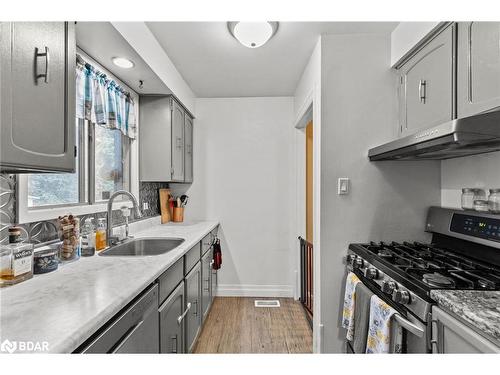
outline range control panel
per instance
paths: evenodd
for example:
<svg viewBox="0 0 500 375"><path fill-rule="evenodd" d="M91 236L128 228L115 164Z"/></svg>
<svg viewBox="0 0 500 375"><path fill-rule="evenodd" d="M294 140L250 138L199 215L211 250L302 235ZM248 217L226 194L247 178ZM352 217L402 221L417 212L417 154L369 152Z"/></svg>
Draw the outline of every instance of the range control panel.
<svg viewBox="0 0 500 375"><path fill-rule="evenodd" d="M450 231L471 236L500 242L500 218L498 219L488 218L471 215L461 214L454 214L451 222Z"/></svg>

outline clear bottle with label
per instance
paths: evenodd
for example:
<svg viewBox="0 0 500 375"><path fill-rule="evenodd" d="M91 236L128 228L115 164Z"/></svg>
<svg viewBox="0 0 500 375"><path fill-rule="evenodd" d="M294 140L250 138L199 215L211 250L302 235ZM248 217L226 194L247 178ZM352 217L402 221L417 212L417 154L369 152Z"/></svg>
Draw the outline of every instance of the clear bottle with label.
<svg viewBox="0 0 500 375"><path fill-rule="evenodd" d="M33 244L20 242L21 240L17 234L17 230L9 230L9 240L11 243L4 245L0 245L0 287L13 285L31 278L33 277Z"/></svg>
<svg viewBox="0 0 500 375"><path fill-rule="evenodd" d="M95 254L96 246L96 235L94 226L92 218L87 218L84 222L81 232L81 256L85 257L89 256L93 256Z"/></svg>
<svg viewBox="0 0 500 375"><path fill-rule="evenodd" d="M97 251L100 251L106 248L107 244L106 243L106 218L102 218L98 220L98 224L96 234L95 246Z"/></svg>

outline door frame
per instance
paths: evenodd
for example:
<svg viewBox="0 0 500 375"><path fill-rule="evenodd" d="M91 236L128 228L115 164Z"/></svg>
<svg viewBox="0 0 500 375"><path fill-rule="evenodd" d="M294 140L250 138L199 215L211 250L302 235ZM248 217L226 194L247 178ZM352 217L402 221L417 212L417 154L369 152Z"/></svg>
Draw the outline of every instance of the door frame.
<svg viewBox="0 0 500 375"><path fill-rule="evenodd" d="M321 84L316 84L306 97L295 121L294 150L295 158L294 175L295 183L294 202L295 200L294 234L293 239L296 269L295 274L295 298L298 299L300 288L300 250L296 240L299 235L305 238L306 227L305 222L306 209L305 204L305 158L306 152L305 127L311 118L313 123L313 247L314 251L313 268L314 299L313 306L313 353L323 353L322 344L323 326L321 322L321 292L320 273L321 255L320 236L321 178Z"/></svg>

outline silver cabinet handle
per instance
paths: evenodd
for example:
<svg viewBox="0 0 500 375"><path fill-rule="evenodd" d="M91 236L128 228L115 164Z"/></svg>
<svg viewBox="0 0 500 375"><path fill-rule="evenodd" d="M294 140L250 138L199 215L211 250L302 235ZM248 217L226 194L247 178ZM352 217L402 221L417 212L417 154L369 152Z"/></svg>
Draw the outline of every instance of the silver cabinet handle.
<svg viewBox="0 0 500 375"><path fill-rule="evenodd" d="M419 88L420 102L424 104L425 104L426 100L426 80L421 79L419 82Z"/></svg>
<svg viewBox="0 0 500 375"><path fill-rule="evenodd" d="M431 341L430 339L431 347L431 352L434 353L438 354L440 353L439 351L438 336L439 338L438 325L437 327L438 322L436 320L432 319L431 322ZM432 335L435 335L436 339L432 338Z"/></svg>
<svg viewBox="0 0 500 375"><path fill-rule="evenodd" d="M50 56L49 49L46 45L45 47L45 51L44 53L40 53L38 48L36 46L35 51L35 81L38 82L38 79L43 78L45 83L49 83L49 76ZM39 57L45 57L45 73L43 74L38 74L37 62Z"/></svg>
<svg viewBox="0 0 500 375"><path fill-rule="evenodd" d="M182 322L182 321L188 312L191 308L191 303L188 303L186 309L182 314L182 315L177 318L177 319L179 326Z"/></svg>
<svg viewBox="0 0 500 375"><path fill-rule="evenodd" d="M395 313L394 318L398 324L409 332L415 335L420 338L423 337L425 332L424 329L418 326L404 318L400 315Z"/></svg>
<svg viewBox="0 0 500 375"><path fill-rule="evenodd" d="M192 304L196 304L196 307L194 311L193 310L193 315L197 316L198 314L198 301L196 300L192 302L194 303Z"/></svg>
<svg viewBox="0 0 500 375"><path fill-rule="evenodd" d="M177 353L177 335L173 335L172 337L171 335L172 344L172 348L171 353Z"/></svg>
<svg viewBox="0 0 500 375"><path fill-rule="evenodd" d="M206 278L208 279L204 280L207 284L208 285L207 288L204 288L204 291L209 292L210 290L210 278Z"/></svg>
<svg viewBox="0 0 500 375"><path fill-rule="evenodd" d="M180 148L178 149L182 148L182 138L180 137L176 137L177 148Z"/></svg>

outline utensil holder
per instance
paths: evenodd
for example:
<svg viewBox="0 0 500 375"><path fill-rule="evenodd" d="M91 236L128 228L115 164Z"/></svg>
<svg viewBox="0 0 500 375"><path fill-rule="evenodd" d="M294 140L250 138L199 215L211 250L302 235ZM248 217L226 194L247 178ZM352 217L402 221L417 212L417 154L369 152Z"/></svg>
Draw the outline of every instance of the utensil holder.
<svg viewBox="0 0 500 375"><path fill-rule="evenodd" d="M173 210L173 222L183 222L184 216L184 207L174 207Z"/></svg>

